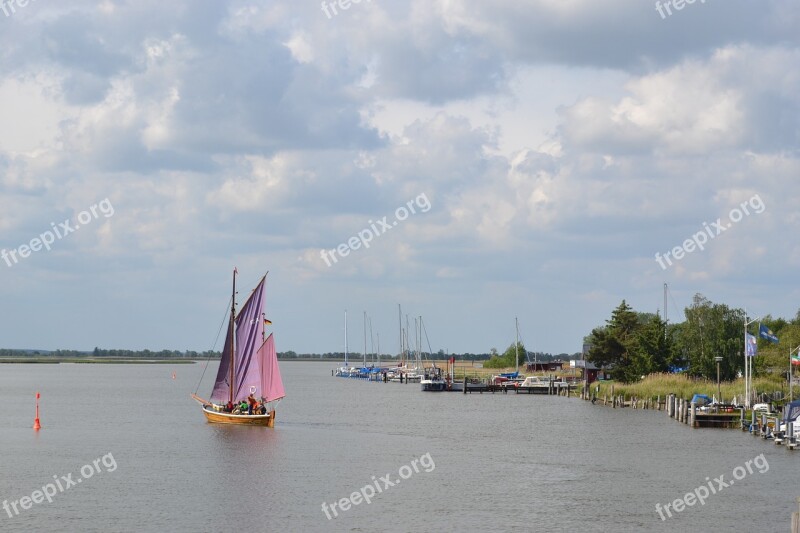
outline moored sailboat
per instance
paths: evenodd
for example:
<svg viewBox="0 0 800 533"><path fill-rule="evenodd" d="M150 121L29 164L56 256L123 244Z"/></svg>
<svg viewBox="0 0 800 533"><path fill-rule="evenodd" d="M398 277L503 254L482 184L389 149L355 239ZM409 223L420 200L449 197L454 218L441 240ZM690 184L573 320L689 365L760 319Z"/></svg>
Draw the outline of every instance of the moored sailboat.
<svg viewBox="0 0 800 533"><path fill-rule="evenodd" d="M271 323L263 317L265 274L237 314L235 301L236 289L236 275L238 271L234 268L232 302L225 344L210 402L192 394L192 398L201 403L203 413L209 422L274 427L276 413L274 407L285 395L272 332L265 339L265 324ZM245 409L240 409L238 405L249 400L252 405Z"/></svg>

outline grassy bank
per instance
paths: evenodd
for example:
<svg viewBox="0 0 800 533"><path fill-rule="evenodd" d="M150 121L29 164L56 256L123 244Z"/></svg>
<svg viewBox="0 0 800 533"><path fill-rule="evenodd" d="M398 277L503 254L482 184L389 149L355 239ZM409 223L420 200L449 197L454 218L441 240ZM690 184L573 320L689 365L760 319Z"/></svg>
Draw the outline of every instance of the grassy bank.
<svg viewBox="0 0 800 533"><path fill-rule="evenodd" d="M611 396L611 387L614 386L614 395L624 394L627 398L632 396L643 399L654 399L660 396L662 400L669 394L673 393L682 398L690 399L693 394L705 394L711 397L717 395L717 386L716 381L701 379L692 379L682 374L653 374L636 383L626 384L615 382L600 382L592 384L592 391L599 387L598 397ZM788 395L788 384L780 377L767 377L755 378L753 383L756 393L772 393L776 391L782 391ZM730 382L722 382L720 386L721 394L724 401L729 401L735 396L740 399L744 394L744 379L740 379Z"/></svg>

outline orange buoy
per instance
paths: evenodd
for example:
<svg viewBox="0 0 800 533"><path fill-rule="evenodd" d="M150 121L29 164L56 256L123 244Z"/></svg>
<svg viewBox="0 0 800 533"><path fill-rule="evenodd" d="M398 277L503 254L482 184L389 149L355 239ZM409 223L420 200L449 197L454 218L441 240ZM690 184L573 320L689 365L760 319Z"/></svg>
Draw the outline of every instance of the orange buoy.
<svg viewBox="0 0 800 533"><path fill-rule="evenodd" d="M40 394L38 391L36 394L36 414L34 423L33 428L34 430L38 430L41 428L39 416L39 402Z"/></svg>

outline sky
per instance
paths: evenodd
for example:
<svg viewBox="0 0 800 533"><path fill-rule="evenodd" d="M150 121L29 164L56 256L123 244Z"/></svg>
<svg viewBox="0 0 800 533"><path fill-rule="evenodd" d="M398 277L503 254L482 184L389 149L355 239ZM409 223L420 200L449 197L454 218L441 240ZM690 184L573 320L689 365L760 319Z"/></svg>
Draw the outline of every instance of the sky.
<svg viewBox="0 0 800 533"><path fill-rule="evenodd" d="M529 351L578 353L584 337L624 299L637 311L663 312L663 284L669 284L668 319L678 322L695 294L759 315L794 317L800 305L798 286L800 194L800 3L793 0L711 0L682 4L641 0L451 0L113 1L4 0L0 15L0 296L3 303L0 346L10 348L218 350L235 266L240 303L267 270L267 310L280 352L317 353L344 350L344 311L348 312L349 350L364 350L363 312L383 353L399 352L398 303L414 334L414 317L422 316L432 351L484 353L513 343L516 321Z"/></svg>

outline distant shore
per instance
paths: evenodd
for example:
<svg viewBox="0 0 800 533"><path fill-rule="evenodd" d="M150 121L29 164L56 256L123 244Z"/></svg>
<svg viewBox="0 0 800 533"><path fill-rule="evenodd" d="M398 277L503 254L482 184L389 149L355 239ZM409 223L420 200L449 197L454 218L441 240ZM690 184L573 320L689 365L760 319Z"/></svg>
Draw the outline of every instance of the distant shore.
<svg viewBox="0 0 800 533"><path fill-rule="evenodd" d="M88 364L193 364L199 361L194 359L177 358L171 359L136 359L114 358L74 357L4 357L0 359L0 364L56 364L65 363Z"/></svg>

